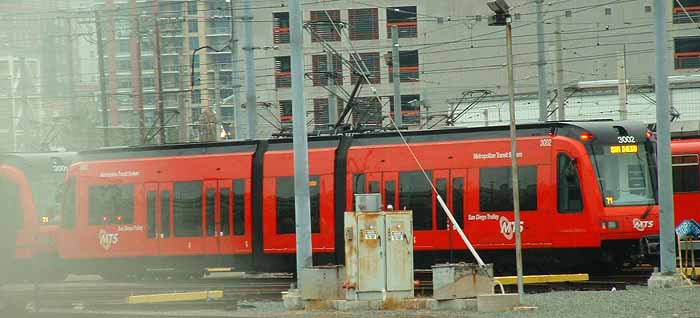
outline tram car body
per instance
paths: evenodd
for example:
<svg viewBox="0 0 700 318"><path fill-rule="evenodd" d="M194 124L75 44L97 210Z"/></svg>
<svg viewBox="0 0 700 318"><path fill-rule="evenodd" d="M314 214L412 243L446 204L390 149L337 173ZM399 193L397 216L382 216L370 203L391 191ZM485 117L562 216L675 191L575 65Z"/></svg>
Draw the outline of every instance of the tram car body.
<svg viewBox="0 0 700 318"><path fill-rule="evenodd" d="M293 155L291 139L114 148L80 153L81 160L69 168L58 248L61 257L76 270L111 275L153 269L197 270L206 267L226 266L265 271L293 271L295 262ZM655 164L645 125L633 122L596 121L518 125L518 149L524 259L545 269L597 263L618 265L637 255L641 236L658 233ZM466 248L450 225L422 173L398 134L390 133L309 138L309 161L312 239L315 264L343 263L343 214L352 208L355 193L381 193L384 206L412 210L417 268L445 261L471 260ZM510 146L508 126L407 132L403 134L433 183L482 257L506 269L513 262L514 232L510 169Z"/></svg>
<svg viewBox="0 0 700 318"><path fill-rule="evenodd" d="M76 152L47 152L45 153L0 153L0 201L2 205L0 209L3 219L0 223L0 267L4 279L23 278L34 274L26 271L36 262L41 264L43 273L53 272L53 268L56 264L55 236L60 220L60 204L63 197L60 191L68 167L75 158Z"/></svg>
<svg viewBox="0 0 700 318"><path fill-rule="evenodd" d="M685 220L691 220L700 221L700 135L693 138L681 138L672 140L672 168L674 185L674 213L676 226Z"/></svg>

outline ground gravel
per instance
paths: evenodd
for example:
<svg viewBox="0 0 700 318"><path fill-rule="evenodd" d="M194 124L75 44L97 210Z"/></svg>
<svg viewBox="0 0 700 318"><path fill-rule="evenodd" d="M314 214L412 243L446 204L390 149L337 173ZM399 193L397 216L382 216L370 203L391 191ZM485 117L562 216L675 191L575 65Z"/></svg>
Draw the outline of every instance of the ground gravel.
<svg viewBox="0 0 700 318"><path fill-rule="evenodd" d="M353 318L357 317L426 318L470 317L479 318L540 317L544 318L577 317L651 318L700 318L700 288L652 289L645 287L636 287L623 291L571 291L526 295L524 299L525 305L537 307L535 310L499 313L479 313L472 311L457 312L443 311L338 311L324 310L302 311L286 311L282 302L239 302L239 309L234 311L214 310L185 310L171 311L166 307L159 310L146 311L76 312L65 312L43 313L42 317L191 317L248 317L253 318L266 317L281 318L285 317L304 318Z"/></svg>

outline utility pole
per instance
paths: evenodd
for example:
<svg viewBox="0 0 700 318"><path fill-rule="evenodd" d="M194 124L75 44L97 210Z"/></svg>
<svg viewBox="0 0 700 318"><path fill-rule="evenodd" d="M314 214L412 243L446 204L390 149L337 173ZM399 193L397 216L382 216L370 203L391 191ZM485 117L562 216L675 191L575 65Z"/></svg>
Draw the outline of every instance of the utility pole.
<svg viewBox="0 0 700 318"><path fill-rule="evenodd" d="M537 22L537 30L538 68L538 86L539 108L539 121L543 122L547 121L547 111L548 100L546 76L545 68L546 62L545 58L544 23L542 8L543 0L536 0Z"/></svg>
<svg viewBox="0 0 700 318"><path fill-rule="evenodd" d="M72 30L72 19L69 17L67 17L65 22L66 38L67 44L66 44L68 76L68 92L70 96L71 105L70 106L70 110L71 116L78 116L77 107L77 100L75 96L75 75L74 54L74 50Z"/></svg>
<svg viewBox="0 0 700 318"><path fill-rule="evenodd" d="M624 44L620 52L618 52L618 70L617 74L618 80L619 110L621 120L628 120L627 97L627 91L626 68L626 50Z"/></svg>
<svg viewBox="0 0 700 318"><path fill-rule="evenodd" d="M655 29L656 77L655 81L657 138L658 182L660 213L660 275L655 272L649 280L649 287L659 287L680 286L684 280L678 274L676 270L675 227L674 221L673 188L671 162L669 102L668 70L666 45L667 41L666 20L666 0L655 0Z"/></svg>
<svg viewBox="0 0 700 318"><path fill-rule="evenodd" d="M192 109L191 102L191 91L186 83L189 83L190 65L189 67L190 60L188 55L184 54L180 56L180 78L179 87L181 98L178 111L179 113L179 141L185 143L190 141L189 124L191 120Z"/></svg>
<svg viewBox="0 0 700 318"><path fill-rule="evenodd" d="M556 25L555 37L556 51L555 49L556 69L556 73L555 78L557 90L557 96L558 118L559 121L563 121L566 120L565 103L564 93L563 74L563 58L561 30L561 26L560 17L557 16L555 19L555 27Z"/></svg>
<svg viewBox="0 0 700 318"><path fill-rule="evenodd" d="M489 125L489 115L488 110L487 108L483 110L484 126L488 127Z"/></svg>
<svg viewBox="0 0 700 318"><path fill-rule="evenodd" d="M333 126L337 120L337 106L336 85L335 87L336 77L334 59L333 55L330 51L326 51L326 55L327 83L329 92L328 101L328 117L329 129Z"/></svg>
<svg viewBox="0 0 700 318"><path fill-rule="evenodd" d="M498 0L486 3L495 15L489 18L489 25L500 26L505 26L506 30L507 77L508 83L509 104L510 126L511 156L512 192L513 201L514 219L515 249L517 279L518 303L522 302L524 291L521 230L520 202L519 193L519 181L517 151L517 134L516 129L515 96L513 66L512 31L511 18L508 4L503 0Z"/></svg>
<svg viewBox="0 0 700 318"><path fill-rule="evenodd" d="M213 117L214 121L214 129L213 127L214 135L214 140L218 141L221 137L221 131L223 123L222 117L221 106L222 100L220 94L220 89L219 85L220 83L221 65L217 63L214 66L214 101L215 113Z"/></svg>
<svg viewBox="0 0 700 318"><path fill-rule="evenodd" d="M308 147L306 128L306 117L304 93L304 62L303 31L302 27L303 21L303 15L300 0L289 0L290 24L291 60L292 85L293 97L292 101L293 109L293 120L294 180L296 236L296 254L297 286L302 291L304 286L300 278L303 269L313 267L311 233L309 186Z"/></svg>
<svg viewBox="0 0 700 318"><path fill-rule="evenodd" d="M253 34L253 24L252 5L251 0L244 0L244 10L245 44L244 48L245 54L245 67L246 89L246 106L248 122L248 139L256 139L256 119L257 113L256 106L256 74L254 57ZM299 72L304 72L302 68ZM290 4L290 12L292 6ZM301 15L298 19L302 19ZM305 120L301 119L303 123Z"/></svg>
<svg viewBox="0 0 700 318"><path fill-rule="evenodd" d="M402 104L400 88L400 64L399 39L398 28L395 24L391 26L392 46L392 66L394 93L394 120L398 130L403 127L402 116Z"/></svg>
<svg viewBox="0 0 700 318"><path fill-rule="evenodd" d="M140 32L139 11L135 0L129 0L129 13L131 17L130 52L131 66L132 88L132 95L133 109L138 115L140 143L138 144L145 144L146 138L145 119L143 106L141 61Z"/></svg>
<svg viewBox="0 0 700 318"><path fill-rule="evenodd" d="M14 58L10 58L9 63L9 96L11 104L11 111L9 127L9 134L12 146L11 151L16 153L17 149L17 140L16 131L17 115L15 95L16 80L15 79L15 63Z"/></svg>
<svg viewBox="0 0 700 318"><path fill-rule="evenodd" d="M243 125L240 94L241 88L239 68L239 57L238 40L237 36L235 18L233 6L233 0L229 0L230 19L231 29L231 42L230 40L231 57L232 95L233 93L232 102L234 109L234 118L235 124L234 128L235 134L235 139L242 139L243 133Z"/></svg>
<svg viewBox="0 0 700 318"><path fill-rule="evenodd" d="M103 133L103 144L106 148L110 145L108 108L108 103L106 85L106 80L104 60L104 52L102 36L102 29L99 11L95 10L96 36L98 62L100 87L101 95L101 101Z"/></svg>
<svg viewBox="0 0 700 318"><path fill-rule="evenodd" d="M154 25L154 42L153 49L155 74L156 108L159 131L159 140L160 144L166 144L166 139L164 117L163 91L162 78L161 47L160 40L161 42L159 11L159 0L154 0L153 3Z"/></svg>
<svg viewBox="0 0 700 318"><path fill-rule="evenodd" d="M119 105L116 96L119 83L117 76L117 69L118 69L116 56L117 52L117 41L116 37L117 31L115 28L115 14L116 10L114 0L105 0L105 12L108 12L107 19L105 37L105 47L107 51L108 70L109 82L109 93L107 94L110 108L110 122L112 126L120 124Z"/></svg>

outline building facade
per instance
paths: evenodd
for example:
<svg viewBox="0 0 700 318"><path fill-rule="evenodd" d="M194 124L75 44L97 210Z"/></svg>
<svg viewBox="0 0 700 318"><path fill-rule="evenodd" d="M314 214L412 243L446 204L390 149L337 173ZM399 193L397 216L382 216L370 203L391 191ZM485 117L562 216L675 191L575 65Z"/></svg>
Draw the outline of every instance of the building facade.
<svg viewBox="0 0 700 318"><path fill-rule="evenodd" d="M475 126L502 123L508 118L505 79L505 33L502 27L487 26L490 12L483 1L443 0L381 0L369 1L304 1L305 96L309 131L323 131L329 126L329 75L334 79L339 115L358 80L363 81L348 120L362 128L389 127L394 103L391 27L396 26L399 32L400 92L404 124L410 129L424 129L455 125ZM232 4L239 52L238 67L242 87L238 100L241 105L242 131L247 130L245 96L244 58L246 50L254 50L257 135L262 138L290 131L292 103L288 2L283 0L252 1L252 17L245 17L242 1L127 1L107 0L96 3L101 15L110 130L128 136L128 143L157 140L158 101L162 101L167 142L201 140L214 112L231 133L235 125L234 108L229 97L233 95L230 10ZM557 87L563 87L565 119L605 118L653 120L654 46L652 0L610 2L597 0L583 3L562 1L544 3L546 68L550 119L558 118ZM693 22L700 19L700 5L695 0L669 1L667 58L671 72L673 106L682 119L700 119L697 71L700 66L700 38ZM514 36L514 54L518 121L536 121L539 116L535 1L511 1ZM161 93L158 89L155 53L156 23L160 32ZM253 48L245 47L244 20L253 23ZM333 72L329 74L327 51L331 51ZM555 83L556 73L562 74L561 84ZM621 99L618 92L621 86L626 93Z"/></svg>

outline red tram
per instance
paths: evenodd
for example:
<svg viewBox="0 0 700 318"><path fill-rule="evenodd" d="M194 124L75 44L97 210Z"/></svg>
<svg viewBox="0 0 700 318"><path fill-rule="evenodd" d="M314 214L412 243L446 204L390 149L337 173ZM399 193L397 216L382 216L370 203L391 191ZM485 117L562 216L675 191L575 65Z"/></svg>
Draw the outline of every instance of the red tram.
<svg viewBox="0 0 700 318"><path fill-rule="evenodd" d="M63 182L65 173L77 153L63 152L50 152L46 153L0 153L0 201L3 205L2 210L3 221L0 225L0 274L5 276L0 282L15 278L25 278L32 273L27 271L34 260L43 265L40 273L52 275L55 262L54 234L58 228L60 203L62 196L58 190Z"/></svg>
<svg viewBox="0 0 700 318"><path fill-rule="evenodd" d="M699 137L684 139L675 139L672 143L672 166L674 185L674 212L676 226L684 220L693 219L700 222L700 135Z"/></svg>
<svg viewBox="0 0 700 318"><path fill-rule="evenodd" d="M63 222L58 241L59 255L78 271L103 273L109 276L155 269L200 270L208 266L231 266L242 269L293 271L295 261L293 165L291 139L116 148L84 152L68 172L63 211ZM646 126L633 122L596 121L531 124L518 126L518 145L524 260L547 269L598 263L617 266L639 255L639 238L658 232L658 209L656 205L655 162ZM446 218L423 175L396 133L386 133L346 136L316 137L309 138L309 162L313 251L316 263L343 263L343 213L352 207L354 193L381 193L385 205L413 210L417 267L449 260L469 260L470 256L454 231L450 231ZM483 258L499 265L510 265L514 246L508 126L407 132L403 133L442 197Z"/></svg>

